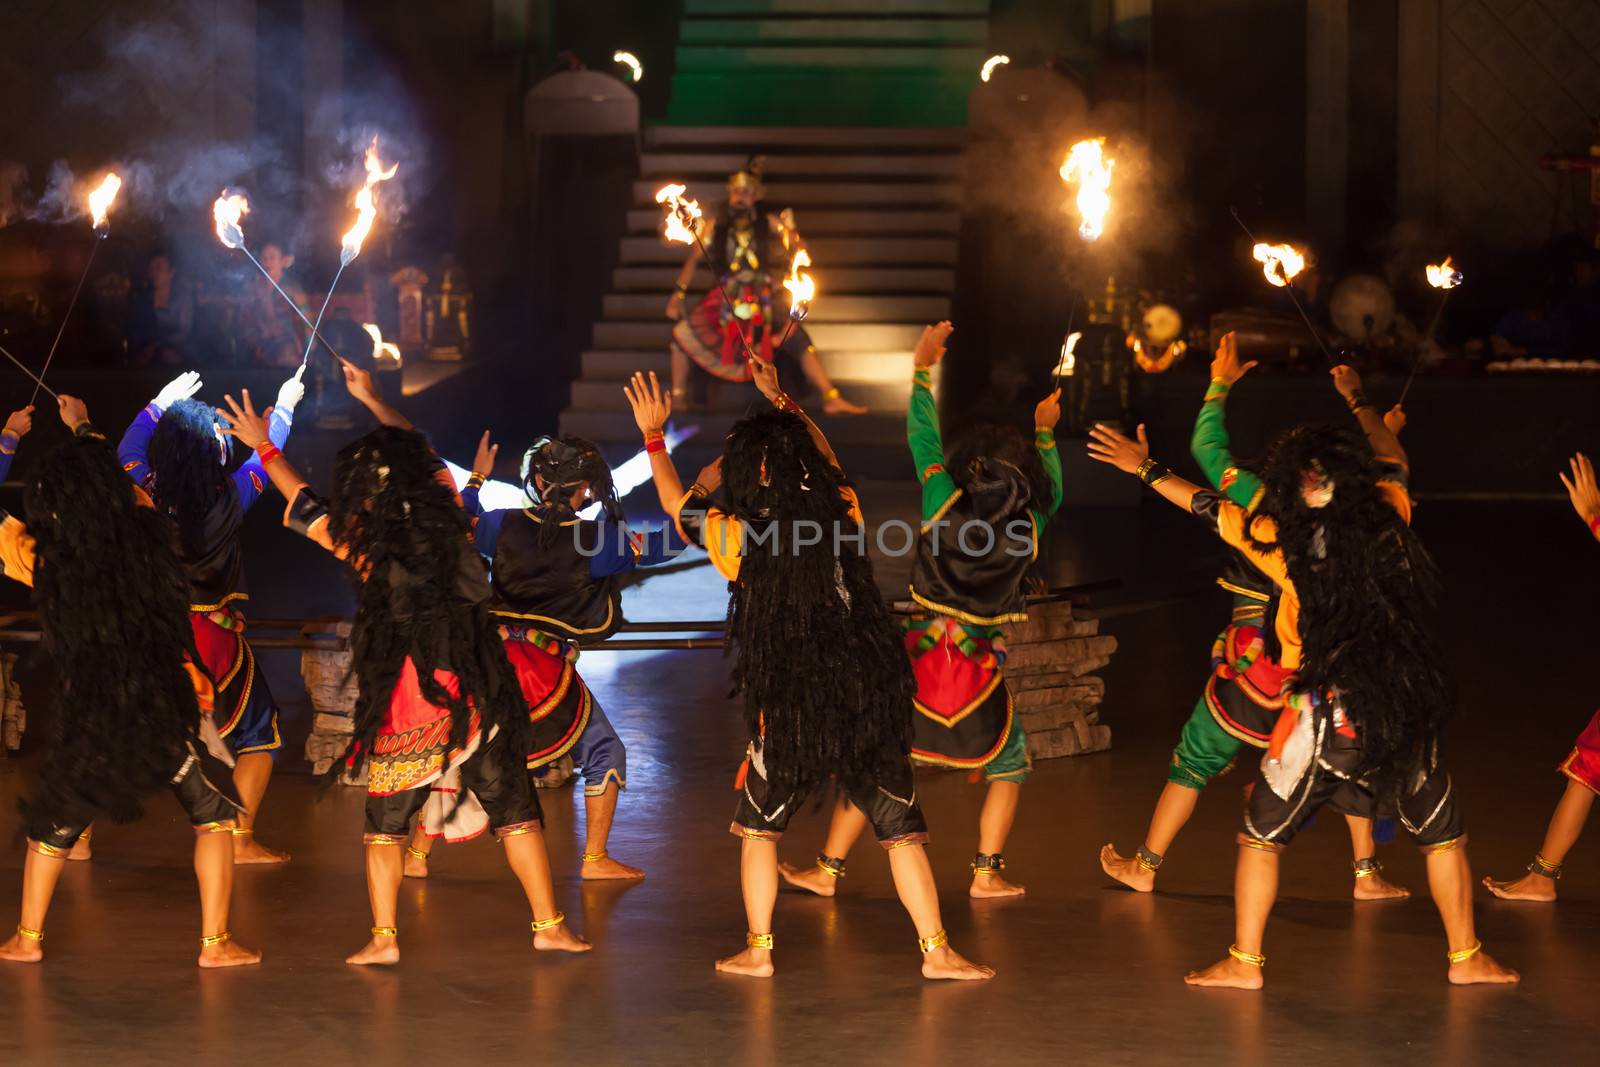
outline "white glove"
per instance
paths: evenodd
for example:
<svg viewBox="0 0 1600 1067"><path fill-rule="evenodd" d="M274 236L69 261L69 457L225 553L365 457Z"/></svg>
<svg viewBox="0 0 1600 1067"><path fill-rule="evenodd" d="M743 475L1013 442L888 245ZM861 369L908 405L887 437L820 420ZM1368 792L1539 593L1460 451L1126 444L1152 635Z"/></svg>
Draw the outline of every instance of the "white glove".
<svg viewBox="0 0 1600 1067"><path fill-rule="evenodd" d="M274 410L281 413L287 418L292 418L295 407L305 395L305 387L302 380L306 364L302 364L293 376L284 382L277 395Z"/></svg>
<svg viewBox="0 0 1600 1067"><path fill-rule="evenodd" d="M160 413L178 401L190 398L201 389L202 382L198 372L190 371L182 374L165 385L151 403Z"/></svg>

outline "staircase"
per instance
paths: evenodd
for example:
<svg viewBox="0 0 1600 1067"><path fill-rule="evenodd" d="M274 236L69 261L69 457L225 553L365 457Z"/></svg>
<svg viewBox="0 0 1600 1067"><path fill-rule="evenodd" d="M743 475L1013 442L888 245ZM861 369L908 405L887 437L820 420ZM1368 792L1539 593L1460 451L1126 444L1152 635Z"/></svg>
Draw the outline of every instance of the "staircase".
<svg viewBox="0 0 1600 1067"><path fill-rule="evenodd" d="M867 416L819 418L852 477L897 480L912 477L904 439L904 413L911 369L911 350L923 326L950 315L959 222L959 182L964 129L914 128L742 127L659 126L649 130L617 266L567 411L561 416L561 430L595 439L615 462L638 449L638 433L621 391L623 382L636 370L654 370L668 382L671 323L663 313L687 248L660 238L662 210L653 200L656 189L671 181L684 181L709 216L725 195L725 180L753 151L766 154L767 204L794 207L798 225L813 254L818 294L806 324L824 365L846 396L873 409ZM686 448L686 475L700 457L714 454L729 426L750 408L752 389L720 384L712 411L674 420L700 426L696 447ZM702 268L691 287L690 301L705 293L714 279Z"/></svg>

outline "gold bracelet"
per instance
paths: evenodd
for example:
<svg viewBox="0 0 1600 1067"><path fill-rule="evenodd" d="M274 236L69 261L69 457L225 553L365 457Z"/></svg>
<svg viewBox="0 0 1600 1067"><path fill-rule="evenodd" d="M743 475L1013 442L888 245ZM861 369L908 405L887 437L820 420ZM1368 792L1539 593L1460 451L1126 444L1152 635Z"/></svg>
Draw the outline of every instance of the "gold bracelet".
<svg viewBox="0 0 1600 1067"><path fill-rule="evenodd" d="M1134 472L1134 476L1142 482L1154 468L1157 464L1153 458L1148 458L1138 466Z"/></svg>
<svg viewBox="0 0 1600 1067"><path fill-rule="evenodd" d="M747 932L747 947L771 951L774 946L774 935L770 933L761 933Z"/></svg>
<svg viewBox="0 0 1600 1067"><path fill-rule="evenodd" d="M594 853L585 851L582 855L582 862L588 863L591 862L598 862L608 858L608 851L602 850Z"/></svg>
<svg viewBox="0 0 1600 1067"><path fill-rule="evenodd" d="M546 919L535 919L530 924L531 930L535 933L554 928L559 926L565 922L565 918L564 913L558 911L553 917Z"/></svg>
<svg viewBox="0 0 1600 1067"><path fill-rule="evenodd" d="M398 928L393 926L374 926L369 929L373 937L381 937L396 938L398 934Z"/></svg>
<svg viewBox="0 0 1600 1067"><path fill-rule="evenodd" d="M918 939L919 948L924 955L948 944L949 938L946 930L942 928L931 936Z"/></svg>
<svg viewBox="0 0 1600 1067"><path fill-rule="evenodd" d="M202 948L214 947L231 941L231 933L226 931L213 935L202 936L199 941Z"/></svg>
<svg viewBox="0 0 1600 1067"><path fill-rule="evenodd" d="M429 853L409 845L407 845L405 849L406 854L411 857L420 861L426 862L429 858Z"/></svg>
<svg viewBox="0 0 1600 1067"><path fill-rule="evenodd" d="M1466 962L1482 952L1483 944L1479 939L1474 945L1464 950L1452 951L1447 953L1448 960L1452 965Z"/></svg>
<svg viewBox="0 0 1600 1067"><path fill-rule="evenodd" d="M1263 968L1266 961L1265 955L1246 952L1240 949L1235 945L1230 945L1228 953L1231 958L1245 964L1259 968Z"/></svg>
<svg viewBox="0 0 1600 1067"><path fill-rule="evenodd" d="M16 933L25 939L38 943L44 941L44 935L42 931L28 928L19 924L16 928Z"/></svg>

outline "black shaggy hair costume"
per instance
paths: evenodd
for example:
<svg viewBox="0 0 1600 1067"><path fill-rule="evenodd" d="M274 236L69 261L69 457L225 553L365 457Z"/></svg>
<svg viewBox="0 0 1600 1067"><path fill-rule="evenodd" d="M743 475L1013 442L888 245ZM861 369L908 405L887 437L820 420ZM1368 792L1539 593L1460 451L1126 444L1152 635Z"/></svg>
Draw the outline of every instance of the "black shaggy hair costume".
<svg viewBox="0 0 1600 1067"><path fill-rule="evenodd" d="M1314 694L1336 689L1361 730L1364 774L1389 786L1426 766L1436 737L1451 707L1452 695L1431 630L1438 589L1436 566L1417 536L1386 499L1377 482L1393 476L1393 469L1376 460L1364 439L1350 429L1303 426L1283 435L1271 446L1261 471L1265 492L1257 511L1273 518L1290 579L1299 595L1303 658L1300 673L1305 688ZM1302 474L1315 466L1334 483L1333 500L1324 508L1308 508L1302 497Z"/></svg>
<svg viewBox="0 0 1600 1067"><path fill-rule="evenodd" d="M182 765L199 730L200 708L185 660L200 665L189 621L187 582L174 550L171 523L153 509L138 504L135 486L122 471L111 445L102 438L82 435L57 448L34 466L25 489L29 531L36 539L34 597L43 625L43 646L59 677L53 731L37 802L41 813L59 818L92 818L102 811L118 822L138 818L143 796L167 786Z"/></svg>
<svg viewBox="0 0 1600 1067"><path fill-rule="evenodd" d="M817 448L804 421L795 414L772 411L741 420L729 432L722 468L727 497L748 536L737 580L730 583L728 629L735 658L733 694L743 696L749 737L761 736L767 779L775 796L792 795L826 783L832 775L848 790L869 787L878 780L885 765L908 755L914 681L899 631L875 585L865 546L846 541L835 551L834 531L854 532L841 475Z"/></svg>
<svg viewBox="0 0 1600 1067"><path fill-rule="evenodd" d="M964 430L946 449L946 469L954 482L972 501L977 512L990 521L998 523L1031 507L1047 514L1052 496L1052 486L1033 440L1015 427L993 423L978 423Z"/></svg>
<svg viewBox="0 0 1600 1067"><path fill-rule="evenodd" d="M569 499L585 483L589 484L591 497L599 502L610 521L621 522L625 518L616 494L612 473L597 445L587 439L574 435L564 435L558 438L541 437L524 453L521 470L524 489L530 500L549 510L556 521L543 523L540 531L541 543L548 547L561 535L560 523L576 517ZM540 489L535 478L543 480L544 489Z"/></svg>
<svg viewBox="0 0 1600 1067"><path fill-rule="evenodd" d="M353 737L344 757L331 767L325 781L336 779L352 756L351 773L359 770L371 748L408 655L413 660L425 698L452 713L451 746L464 746L470 737L470 705L477 709L486 736L491 727L499 726L498 742L487 749L524 774L529 732L528 710L497 631L472 586L482 580L482 564L470 542L470 523L452 491L437 478L441 463L422 433L382 426L344 447L336 457L334 494L330 507L330 533L357 571L357 608L351 636L352 666L359 690ZM454 672L460 683L455 698L434 678L436 668Z"/></svg>
<svg viewBox="0 0 1600 1067"><path fill-rule="evenodd" d="M185 552L193 558L206 551L206 522L214 507L228 494L237 492L225 471L226 443L220 443L216 433L217 417L212 407L191 398L175 402L162 414L148 445L148 462L155 475L151 489L157 505L175 519Z"/></svg>

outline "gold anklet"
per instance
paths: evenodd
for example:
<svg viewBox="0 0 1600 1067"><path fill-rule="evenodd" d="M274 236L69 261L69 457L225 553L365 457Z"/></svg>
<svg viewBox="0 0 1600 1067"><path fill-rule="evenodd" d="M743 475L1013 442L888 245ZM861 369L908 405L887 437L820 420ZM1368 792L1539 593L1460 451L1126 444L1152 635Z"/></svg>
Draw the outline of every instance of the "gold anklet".
<svg viewBox="0 0 1600 1067"><path fill-rule="evenodd" d="M1231 944L1228 950L1229 956L1235 960L1245 964L1259 968L1263 968L1266 961L1265 955L1246 952Z"/></svg>
<svg viewBox="0 0 1600 1067"><path fill-rule="evenodd" d="M591 862L597 862L607 859L609 855L606 849L596 853L586 852L582 853L582 862L588 863Z"/></svg>
<svg viewBox="0 0 1600 1067"><path fill-rule="evenodd" d="M1381 872L1383 865L1375 858L1371 857L1353 861L1353 868L1354 876L1358 879L1375 876Z"/></svg>
<svg viewBox="0 0 1600 1067"><path fill-rule="evenodd" d="M383 937L396 938L398 934L398 928L394 926L374 926L369 930L374 937Z"/></svg>
<svg viewBox="0 0 1600 1067"><path fill-rule="evenodd" d="M819 854L816 861L816 867L823 873L836 880L844 877L846 872L845 868L846 862L843 858L833 857L823 854Z"/></svg>
<svg viewBox="0 0 1600 1067"><path fill-rule="evenodd" d="M405 850L406 854L415 859L426 862L430 854L407 844Z"/></svg>
<svg viewBox="0 0 1600 1067"><path fill-rule="evenodd" d="M253 837L253 828L241 828L236 826L231 829L231 834L235 837Z"/></svg>
<svg viewBox="0 0 1600 1067"><path fill-rule="evenodd" d="M747 947L771 951L774 946L774 935L770 933L759 933L747 932Z"/></svg>
<svg viewBox="0 0 1600 1067"><path fill-rule="evenodd" d="M842 395L840 390L836 385L826 390L822 395L822 400L827 401L837 399Z"/></svg>
<svg viewBox="0 0 1600 1067"><path fill-rule="evenodd" d="M1483 948L1483 943L1479 939L1474 945L1466 949L1448 952L1446 957L1452 965L1466 962L1481 953Z"/></svg>
<svg viewBox="0 0 1600 1067"><path fill-rule="evenodd" d="M918 939L919 948L924 955L948 944L949 938L946 930L942 928L931 936Z"/></svg>
<svg viewBox="0 0 1600 1067"><path fill-rule="evenodd" d="M231 932L224 931L218 934L203 936L200 939L200 944L202 948L214 947L231 941Z"/></svg>
<svg viewBox="0 0 1600 1067"><path fill-rule="evenodd" d="M1154 874L1158 871L1164 859L1163 855L1156 853L1142 846L1136 850L1135 857L1138 867L1145 872Z"/></svg>
<svg viewBox="0 0 1600 1067"><path fill-rule="evenodd" d="M16 928L16 933L25 939L33 941L37 943L44 941L44 935L42 931L28 928L19 924Z"/></svg>
<svg viewBox="0 0 1600 1067"><path fill-rule="evenodd" d="M536 919L530 923L531 930L535 933L554 928L564 923L565 919L564 913L558 911L553 917L546 919Z"/></svg>
<svg viewBox="0 0 1600 1067"><path fill-rule="evenodd" d="M1540 854L1536 853L1533 861L1527 868L1528 872L1553 880L1557 880L1561 877L1563 864L1549 862Z"/></svg>

